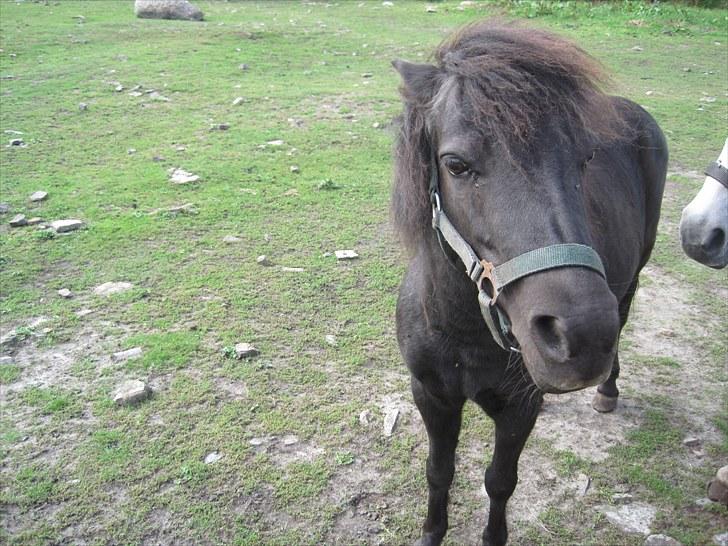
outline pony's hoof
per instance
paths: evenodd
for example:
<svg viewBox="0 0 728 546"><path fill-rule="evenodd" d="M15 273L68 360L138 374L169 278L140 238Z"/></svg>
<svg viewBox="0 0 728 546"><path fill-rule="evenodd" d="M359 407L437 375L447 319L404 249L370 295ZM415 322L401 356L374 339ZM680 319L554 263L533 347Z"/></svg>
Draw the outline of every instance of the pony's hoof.
<svg viewBox="0 0 728 546"><path fill-rule="evenodd" d="M617 405L618 397L613 397L605 395L597 391L593 398L592 403L592 408L598 412L603 413L608 413L614 411Z"/></svg>
<svg viewBox="0 0 728 546"><path fill-rule="evenodd" d="M414 544L414 546L440 546L443 537L432 533L424 533Z"/></svg>
<svg viewBox="0 0 728 546"><path fill-rule="evenodd" d="M707 495L710 500L728 506L728 465L718 470L716 476L708 485L708 491Z"/></svg>

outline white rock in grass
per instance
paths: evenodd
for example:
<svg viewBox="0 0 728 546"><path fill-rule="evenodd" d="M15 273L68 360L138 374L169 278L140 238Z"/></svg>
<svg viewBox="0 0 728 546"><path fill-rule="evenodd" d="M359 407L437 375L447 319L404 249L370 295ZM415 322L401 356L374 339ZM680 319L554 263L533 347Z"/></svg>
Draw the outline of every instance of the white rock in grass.
<svg viewBox="0 0 728 546"><path fill-rule="evenodd" d="M304 268L296 267L286 267L284 266L279 269L283 272L296 273L301 273L305 271L305 269Z"/></svg>
<svg viewBox="0 0 728 546"><path fill-rule="evenodd" d="M335 251L336 260L349 260L358 258L360 256L353 250L339 250Z"/></svg>
<svg viewBox="0 0 728 546"><path fill-rule="evenodd" d="M203 20L203 12L198 8L187 0L135 0L134 9L135 15L140 18L168 19L198 21Z"/></svg>
<svg viewBox="0 0 728 546"><path fill-rule="evenodd" d="M41 217L35 217L28 219L27 224L31 226L40 224L44 221L43 220Z"/></svg>
<svg viewBox="0 0 728 546"><path fill-rule="evenodd" d="M634 503L617 507L605 505L596 506L596 509L604 514L610 522L617 526L623 533L642 534L647 535L651 534L650 526L655 518L656 510L653 506L643 503Z"/></svg>
<svg viewBox="0 0 728 546"><path fill-rule="evenodd" d="M115 294L124 292L129 290L133 288L134 284L127 282L106 282L94 288L93 292L97 295L104 296L109 296Z"/></svg>
<svg viewBox="0 0 728 546"><path fill-rule="evenodd" d="M146 399L151 395L152 391L143 381L137 380L127 380L118 387L114 393L113 398L114 402L118 405L128 405L136 403Z"/></svg>
<svg viewBox="0 0 728 546"><path fill-rule="evenodd" d="M48 193L44 191L35 191L29 198L29 200L33 202L38 202L42 201L46 199L48 195Z"/></svg>
<svg viewBox="0 0 728 546"><path fill-rule="evenodd" d="M179 184L185 184L189 183L196 182L200 179L200 177L184 170L180 168L171 169L170 183Z"/></svg>
<svg viewBox="0 0 728 546"><path fill-rule="evenodd" d="M232 103L233 106L237 106L243 103L245 99L242 97L236 97Z"/></svg>
<svg viewBox="0 0 728 546"><path fill-rule="evenodd" d="M724 532L726 533L718 534L713 536L713 542L718 546L728 546L728 532Z"/></svg>
<svg viewBox="0 0 728 546"><path fill-rule="evenodd" d="M215 451L209 453L205 456L204 463L209 465L214 463L220 460L223 456L219 452Z"/></svg>
<svg viewBox="0 0 728 546"><path fill-rule="evenodd" d="M10 220L9 225L12 227L20 227L24 226L28 224L27 218L22 214L17 214Z"/></svg>
<svg viewBox="0 0 728 546"><path fill-rule="evenodd" d="M389 410L385 416L384 421L383 429L384 435L388 437L392 436L397 424L399 416L400 411L397 407Z"/></svg>
<svg viewBox="0 0 728 546"><path fill-rule="evenodd" d="M68 289L66 288L62 288L64 289L59 289L57 292L59 296L66 299L70 298L73 296L72 292Z"/></svg>
<svg viewBox="0 0 728 546"><path fill-rule="evenodd" d="M141 347L135 347L130 349L118 352L112 354L112 360L116 362L121 362L132 359L139 358L143 352Z"/></svg>
<svg viewBox="0 0 728 546"><path fill-rule="evenodd" d="M256 260L257 264L264 266L272 266L273 264L267 257L266 255L259 255Z"/></svg>
<svg viewBox="0 0 728 546"><path fill-rule="evenodd" d="M336 336L331 334L326 334L325 339L326 343L331 346L335 346L337 345L337 341Z"/></svg>
<svg viewBox="0 0 728 546"><path fill-rule="evenodd" d="M239 343L235 345L236 358L241 359L251 358L259 355L260 351L251 344L247 343Z"/></svg>
<svg viewBox="0 0 728 546"><path fill-rule="evenodd" d="M238 243L242 241L242 239L238 237L232 235L228 235L223 238L223 242L230 244Z"/></svg>
<svg viewBox="0 0 728 546"><path fill-rule="evenodd" d="M74 231L79 229L84 226L83 222L77 219L66 219L64 220L59 220L51 222L50 227L57 233L64 233Z"/></svg>

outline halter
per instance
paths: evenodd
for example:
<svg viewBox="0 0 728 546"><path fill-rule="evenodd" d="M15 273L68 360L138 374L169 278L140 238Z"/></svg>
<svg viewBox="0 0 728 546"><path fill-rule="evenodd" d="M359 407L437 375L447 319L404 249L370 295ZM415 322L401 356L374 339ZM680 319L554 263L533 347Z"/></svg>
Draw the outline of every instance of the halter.
<svg viewBox="0 0 728 546"><path fill-rule="evenodd" d="M497 304L497 298L505 287L524 277L538 272L561 267L586 267L599 273L602 277L606 278L602 262L598 254L589 246L573 243L549 245L522 254L498 266L484 259L480 259L472 248L459 233L444 212L440 195L439 168L434 148L431 144L431 171L429 192L432 206L432 225L435 230L441 247L443 238L460 258L465 266L466 273L479 289L478 300L482 315L495 341L505 350L520 352L517 340L513 336L509 319ZM488 284L492 291L492 296L485 290Z"/></svg>
<svg viewBox="0 0 728 546"><path fill-rule="evenodd" d="M706 175L712 178L721 184L728 190L728 169L718 161L716 161L711 163L706 167L705 172Z"/></svg>

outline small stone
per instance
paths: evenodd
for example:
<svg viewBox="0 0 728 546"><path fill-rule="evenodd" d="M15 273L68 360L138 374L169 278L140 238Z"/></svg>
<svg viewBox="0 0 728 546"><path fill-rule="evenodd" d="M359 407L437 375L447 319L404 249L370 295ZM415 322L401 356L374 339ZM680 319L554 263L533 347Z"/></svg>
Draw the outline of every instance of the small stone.
<svg viewBox="0 0 728 546"><path fill-rule="evenodd" d="M650 90L651 91L648 91L644 94L648 96L654 95L653 94L654 92Z"/></svg>
<svg viewBox="0 0 728 546"><path fill-rule="evenodd" d="M575 487L578 494L580 497L586 496L590 489L591 485L591 479L586 475L582 473L579 473L576 478Z"/></svg>
<svg viewBox="0 0 728 546"><path fill-rule="evenodd" d="M83 222L79 220L75 219L68 219L64 220L58 220L50 223L50 227L57 233L64 233L74 231L79 229L84 226Z"/></svg>
<svg viewBox="0 0 728 546"><path fill-rule="evenodd" d="M392 436L397 424L399 416L400 410L397 408L393 408L387 412L384 419L383 430L384 436L388 437Z"/></svg>
<svg viewBox="0 0 728 546"><path fill-rule="evenodd" d="M685 437L682 442L684 446L689 447L699 447L701 443L699 439L695 437L689 436L690 437Z"/></svg>
<svg viewBox="0 0 728 546"><path fill-rule="evenodd" d="M127 151L128 156L129 155L132 155L136 153L137 151L137 150L133 148L129 148Z"/></svg>
<svg viewBox="0 0 728 546"><path fill-rule="evenodd" d="M267 142L267 145L274 146L281 146L285 144L284 140L276 139L277 140L272 140Z"/></svg>
<svg viewBox="0 0 728 546"><path fill-rule="evenodd" d="M631 503L634 499L633 495L628 493L617 493L612 495L612 502L617 505L623 505Z"/></svg>
<svg viewBox="0 0 728 546"><path fill-rule="evenodd" d="M285 272L296 273L301 273L305 271L305 269L304 268L296 267L281 267L281 271Z"/></svg>
<svg viewBox="0 0 728 546"><path fill-rule="evenodd" d="M40 217L35 217L28 219L28 220L27 224L30 226L36 225L40 225L43 221L44 220Z"/></svg>
<svg viewBox="0 0 728 546"><path fill-rule="evenodd" d="M28 222L24 214L17 214L10 220L9 225L12 227L21 227L27 225Z"/></svg>
<svg viewBox="0 0 728 546"><path fill-rule="evenodd" d="M151 395L152 391L143 381L137 380L128 380L121 384L114 393L113 398L114 402L118 405L130 405L141 401L147 398Z"/></svg>
<svg viewBox="0 0 728 546"><path fill-rule="evenodd" d="M24 140L21 138L14 138L16 139L11 139L9 142L9 146L14 146L21 147L25 146Z"/></svg>
<svg viewBox="0 0 728 546"><path fill-rule="evenodd" d="M359 423L363 426L369 426L371 418L371 411L367 409L368 410L363 410L359 415Z"/></svg>
<svg viewBox="0 0 728 546"><path fill-rule="evenodd" d="M382 6L385 7L390 7L394 6L394 3L390 1L384 1L383 3L382 1Z"/></svg>
<svg viewBox="0 0 728 546"><path fill-rule="evenodd" d="M251 358L260 355L260 351L251 344L247 343L239 343L235 345L236 358L241 359Z"/></svg>
<svg viewBox="0 0 728 546"><path fill-rule="evenodd" d="M256 437L249 440L249 444L253 446L259 446L264 444L265 443L265 439Z"/></svg>
<svg viewBox="0 0 728 546"><path fill-rule="evenodd" d="M11 211L10 206L10 205L6 203L0 203L0 214L6 214Z"/></svg>
<svg viewBox="0 0 728 546"><path fill-rule="evenodd" d="M181 146L175 146L175 150L179 152L182 152L186 150L186 148L187 147L179 145Z"/></svg>
<svg viewBox="0 0 728 546"><path fill-rule="evenodd" d="M124 89L123 85L120 84L116 86L114 90L116 91L114 92L122 92Z"/></svg>
<svg viewBox="0 0 728 546"><path fill-rule="evenodd" d="M718 546L728 546L728 532L723 533L719 534L713 536L713 542Z"/></svg>
<svg viewBox="0 0 728 546"><path fill-rule="evenodd" d="M57 291L57 294L61 297L67 299L71 298L73 296L72 292L68 289L66 288L62 288Z"/></svg>
<svg viewBox="0 0 728 546"><path fill-rule="evenodd" d="M78 311L74 314L79 318L82 318L89 315L93 313L93 310L89 309L83 309Z"/></svg>
<svg viewBox="0 0 728 546"><path fill-rule="evenodd" d="M243 63L239 65L239 69L243 71L245 71L249 70L249 66L247 63Z"/></svg>
<svg viewBox="0 0 728 546"><path fill-rule="evenodd" d="M380 123L379 122L375 122L372 124L372 128L378 129L380 127Z"/></svg>
<svg viewBox="0 0 728 546"><path fill-rule="evenodd" d="M12 365L13 363L13 359L9 356L4 356L0 357L0 366L8 365Z"/></svg>
<svg viewBox="0 0 728 546"><path fill-rule="evenodd" d="M220 123L218 124L213 124L210 129L210 130L214 130L225 131L229 129L230 125L226 123Z"/></svg>
<svg viewBox="0 0 728 546"><path fill-rule="evenodd" d="M121 293L129 290L133 288L133 284L128 282L107 282L98 286L93 289L94 294L102 296L109 296L115 294Z"/></svg>
<svg viewBox="0 0 728 546"><path fill-rule="evenodd" d="M367 72L368 73L363 73L362 72L361 77L366 79L371 78L373 77L373 73Z"/></svg>
<svg viewBox="0 0 728 546"><path fill-rule="evenodd" d="M256 261L259 265L266 266L272 266L273 264L265 255L261 255L257 257Z"/></svg>
<svg viewBox="0 0 728 546"><path fill-rule="evenodd" d="M635 46L631 48L633 50L631 51L636 51L638 52L643 51L643 48L640 46Z"/></svg>
<svg viewBox="0 0 728 546"><path fill-rule="evenodd" d="M299 442L299 440L297 436L293 435L287 435L282 438L282 441L283 445L288 446L293 445Z"/></svg>
<svg viewBox="0 0 728 546"><path fill-rule="evenodd" d="M170 182L178 185L196 182L200 179L200 177L184 170L180 168L176 168L171 170Z"/></svg>
<svg viewBox="0 0 728 546"><path fill-rule="evenodd" d="M242 241L242 239L238 237L230 235L228 235L223 238L223 242L230 244L238 243Z"/></svg>
<svg viewBox="0 0 728 546"><path fill-rule="evenodd" d="M194 215L199 214L193 203L185 203L185 204L173 206L167 209L166 212L173 214L183 214Z"/></svg>
<svg viewBox="0 0 728 546"><path fill-rule="evenodd" d="M690 72L693 70L689 67L684 67L683 70L685 72Z"/></svg>
<svg viewBox="0 0 728 546"><path fill-rule="evenodd" d="M435 7L431 6L427 6L426 11L428 13L437 13L437 9Z"/></svg>
<svg viewBox="0 0 728 546"><path fill-rule="evenodd" d="M243 103L245 99L242 97L238 97L234 99L232 103L233 106L238 106Z"/></svg>
<svg viewBox="0 0 728 546"><path fill-rule="evenodd" d="M333 346L337 346L337 341L336 336L332 335L333 334L329 334L325 336L325 340L328 345Z"/></svg>
<svg viewBox="0 0 728 546"><path fill-rule="evenodd" d="M80 111L87 111L88 109L88 105L89 104L81 102L83 103L79 103L78 107Z"/></svg>
<svg viewBox="0 0 728 546"><path fill-rule="evenodd" d="M680 542L673 538L663 534L654 534L648 536L644 543L644 546L683 546Z"/></svg>
<svg viewBox="0 0 728 546"><path fill-rule="evenodd" d="M220 460L223 456L219 452L215 451L212 452L207 454L204 459L204 463L209 465L214 463Z"/></svg>
<svg viewBox="0 0 728 546"><path fill-rule="evenodd" d="M156 101L165 102L169 102L172 100L165 96L164 96L159 93L155 91L153 91L153 92L149 94L149 98Z"/></svg>
<svg viewBox="0 0 728 546"><path fill-rule="evenodd" d="M358 258L359 256L355 251L351 250L338 250L334 252L337 260L349 260Z"/></svg>
<svg viewBox="0 0 728 546"><path fill-rule="evenodd" d="M135 97L139 97L143 96L144 93L143 93L139 91L132 91L127 94L130 96Z"/></svg>
<svg viewBox="0 0 728 546"><path fill-rule="evenodd" d="M117 352L112 354L112 360L116 362L121 362L129 360L138 358L142 356L143 352L141 347L135 347L123 351Z"/></svg>
<svg viewBox="0 0 728 546"><path fill-rule="evenodd" d="M293 173L299 173L300 171L300 170L299 166L295 165L291 165L290 168L290 172Z"/></svg>
<svg viewBox="0 0 728 546"><path fill-rule="evenodd" d="M28 199L32 202L38 202L42 201L46 199L48 195L48 193L44 191L35 191Z"/></svg>

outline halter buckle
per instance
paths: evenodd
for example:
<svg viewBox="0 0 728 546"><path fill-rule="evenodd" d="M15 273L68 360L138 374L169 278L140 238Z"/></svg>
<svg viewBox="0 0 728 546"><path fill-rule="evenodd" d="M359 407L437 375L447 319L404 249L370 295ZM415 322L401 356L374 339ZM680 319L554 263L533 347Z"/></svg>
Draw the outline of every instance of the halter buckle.
<svg viewBox="0 0 728 546"><path fill-rule="evenodd" d="M493 295L492 294L489 304L491 306L495 306L497 298L500 293L498 289L494 275L494 271L496 268L494 264L483 259L479 262L482 268L482 272L477 282L479 289L487 294L488 292L485 290L484 283L487 280L491 287Z"/></svg>

